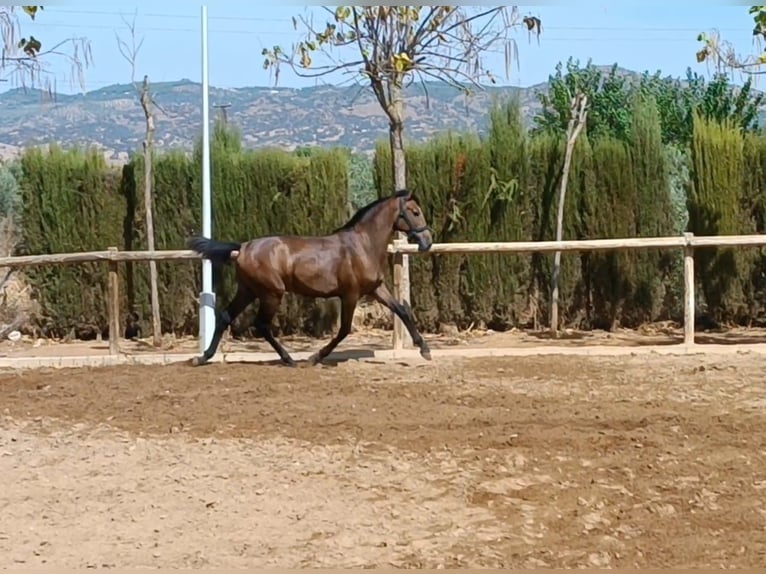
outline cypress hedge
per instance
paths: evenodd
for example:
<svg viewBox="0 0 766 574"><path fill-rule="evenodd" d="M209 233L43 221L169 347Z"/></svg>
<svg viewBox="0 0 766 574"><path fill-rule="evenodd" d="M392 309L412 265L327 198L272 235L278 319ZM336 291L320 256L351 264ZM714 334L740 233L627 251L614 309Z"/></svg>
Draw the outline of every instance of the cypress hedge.
<svg viewBox="0 0 766 574"><path fill-rule="evenodd" d="M692 175L689 188L688 205L690 230L698 235L723 235L755 232L756 226L744 203L745 165L745 141L739 128L728 120L709 120L695 113L690 155ZM754 250L730 248L695 249L695 267L697 279L701 286L708 313L718 322L741 322L751 314L750 303L752 299L750 275L754 260Z"/></svg>
<svg viewBox="0 0 766 574"><path fill-rule="evenodd" d="M659 113L652 97L638 96L632 101L632 125L625 133L581 134L574 151L565 208L564 239L673 235L689 230L697 234L763 233L766 226L766 136L742 132L732 123L695 116L690 146L662 144ZM554 239L564 141L560 135L543 132L532 136L525 130L518 99L491 108L487 135L444 133L425 143L407 145L408 186L418 195L437 242L476 241L537 241ZM238 132L216 126L211 150L214 237L239 241L267 234L322 234L344 223L372 184L378 196L392 192L388 142L378 144L370 167L343 149L314 149L293 153L272 149L244 150ZM23 240L30 253L100 250L113 245L125 250L146 249L143 207L143 162L140 154L119 170L108 166L98 151L63 150L53 145L48 151L28 149L16 170L22 207ZM548 322L553 254L435 254L411 257L412 302L421 330L433 331L443 324L501 329L542 326ZM560 281L560 316L565 326L583 328L635 327L650 321L682 318L682 258L677 251L563 253ZM90 338L106 330L106 268L103 264L35 267L26 273L42 308L36 323L46 335ZM704 249L696 253L702 303L719 322L757 322L766 307L765 257L757 249ZM187 236L200 230L200 145L189 156L179 152L156 153L154 160L154 203L157 249L181 249ZM166 333L197 334L199 262L166 262L158 264L162 326ZM337 327L336 301L319 301L288 295L278 319L278 332L323 335ZM122 310L139 314L145 332L149 330L148 264L121 264ZM214 284L220 305L226 305L235 288L232 269L214 268ZM253 307L234 324L235 335L252 335ZM363 184L350 182L350 173L365 175Z"/></svg>
<svg viewBox="0 0 766 574"><path fill-rule="evenodd" d="M743 137L736 129L713 121L695 119L693 144L688 155L662 143L660 118L654 98L644 95L634 98L631 129L625 134L580 135L574 151L565 206L564 239L674 235L688 229L698 234L749 233L765 226L762 189L766 186L766 145L762 136ZM487 137L450 134L407 148L408 184L422 199L437 242L466 241L554 240L564 142L559 136L543 132L531 138L523 129L518 101L511 101L492 109ZM497 329L536 326L548 322L553 258L550 254L512 255L438 255L412 258L412 303L419 321L425 329L435 329L440 323L483 324ZM565 325L582 328L635 327L655 320L681 319L682 259L671 251L650 250L630 252L563 254L559 288L560 315ZM754 271L753 253L728 249L712 257L701 250L698 256L704 299L720 318L737 321L753 314L752 303L765 282ZM380 143L374 156L378 194L390 192L389 155L386 143Z"/></svg>
<svg viewBox="0 0 766 574"><path fill-rule="evenodd" d="M344 150L318 150L306 157L277 150L243 150L236 132L216 129L211 148L211 181L214 192L214 237L239 241L266 234L317 234L331 231L347 219L348 155ZM29 149L22 158L21 190L24 203L23 240L31 254L101 250L113 245L123 250L146 250L143 198L143 158L139 154L120 170L109 168L99 152L64 151L54 146L46 153L38 149ZM108 329L106 309L106 266L96 263L85 265L49 266L30 269L28 277L41 304L42 316L36 320L44 335L60 336L75 330L76 337L91 338ZM200 151L198 146L190 158L177 151L154 156L154 207L156 249L183 249L186 237L200 230ZM196 334L201 266L195 261L158 263L160 305L163 331L181 334ZM317 336L335 328L337 313L335 301L316 301L287 295L284 310L275 326L282 333L306 332ZM145 334L150 330L148 265L143 263L121 264L122 310L137 313ZM234 272L229 268L215 269L214 283L219 305L225 305L235 290ZM252 333L253 307L234 324L234 334Z"/></svg>

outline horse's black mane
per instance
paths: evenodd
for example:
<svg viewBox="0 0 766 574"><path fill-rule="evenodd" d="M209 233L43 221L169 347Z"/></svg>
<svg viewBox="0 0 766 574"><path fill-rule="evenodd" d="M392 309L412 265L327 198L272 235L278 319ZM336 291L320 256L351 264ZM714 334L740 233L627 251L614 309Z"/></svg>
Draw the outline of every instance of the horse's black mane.
<svg viewBox="0 0 766 574"><path fill-rule="evenodd" d="M392 195L379 198L358 209L354 215L342 226L334 230L333 233L351 229L365 217L369 212L382 203L392 198L406 197L410 194L408 190L404 189L396 192ZM413 194L411 198L415 199Z"/></svg>

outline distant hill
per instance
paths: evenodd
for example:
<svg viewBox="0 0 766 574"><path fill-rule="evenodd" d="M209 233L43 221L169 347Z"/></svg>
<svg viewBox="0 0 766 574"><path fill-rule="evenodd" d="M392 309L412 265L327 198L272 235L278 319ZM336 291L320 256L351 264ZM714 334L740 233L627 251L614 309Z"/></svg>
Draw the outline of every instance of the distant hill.
<svg viewBox="0 0 766 574"><path fill-rule="evenodd" d="M368 89L320 86L300 89L257 87L226 89L210 87L210 105L231 104L226 111L229 122L240 128L245 146L274 146L288 149L315 144L348 146L361 151L370 151L377 140L387 136L387 120ZM39 91L16 89L0 96L0 144L19 146L48 143L52 139L65 144L97 144L120 155L140 149L144 128L143 111L130 83L110 86L80 95L58 95L54 101ZM468 99L453 88L440 84L427 85L427 97L422 88L412 88L408 97L408 137L422 140L438 130L480 128L487 122L487 111L494 97L503 97L519 90L526 111L531 116L539 106L531 89L489 88ZM156 139L158 147L190 149L201 130L201 85L186 79L176 82L157 83L152 86L155 102L161 107L156 116Z"/></svg>
<svg viewBox="0 0 766 574"><path fill-rule="evenodd" d="M240 128L247 147L277 146L287 149L310 145L344 145L360 151L372 151L376 140L387 136L387 121L369 90L356 87L318 86L304 89L256 87L225 89L210 87L210 105L231 105L226 111L229 122ZM54 101L40 91L16 89L0 95L0 156L10 155L27 145L44 144L53 140L65 145L99 145L114 161L124 160L130 152L140 149L144 127L143 113L131 84L119 84L77 95L57 95ZM548 83L523 88L489 87L468 98L445 84L432 83L426 85L427 93L418 84L410 88L407 101L407 132L409 138L421 141L440 131L473 129L483 132L487 125L489 109L494 99L507 97L515 92L519 94L525 117L528 122L540 108L536 93L548 89ZM200 132L201 116L201 85L187 80L152 84L155 102L163 109L157 116L156 137L158 147L191 149ZM636 72L621 70L626 75L637 76Z"/></svg>

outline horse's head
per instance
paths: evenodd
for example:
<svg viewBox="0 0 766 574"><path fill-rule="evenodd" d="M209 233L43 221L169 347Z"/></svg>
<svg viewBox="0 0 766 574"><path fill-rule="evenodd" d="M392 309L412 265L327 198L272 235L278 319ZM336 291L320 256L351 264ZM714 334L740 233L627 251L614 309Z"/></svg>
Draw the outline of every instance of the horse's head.
<svg viewBox="0 0 766 574"><path fill-rule="evenodd" d="M394 224L394 230L406 233L409 241L417 243L419 251L427 251L431 248L433 239L431 230L427 223L422 210L417 200L412 193L406 190L400 190L395 195L398 205L398 215Z"/></svg>

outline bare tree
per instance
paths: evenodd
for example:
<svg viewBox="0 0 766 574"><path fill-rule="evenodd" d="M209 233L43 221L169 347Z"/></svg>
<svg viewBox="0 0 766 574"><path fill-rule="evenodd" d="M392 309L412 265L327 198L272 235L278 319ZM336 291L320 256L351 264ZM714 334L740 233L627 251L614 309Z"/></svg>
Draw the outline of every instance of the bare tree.
<svg viewBox="0 0 766 574"><path fill-rule="evenodd" d="M17 9L21 8L34 22L39 11L43 10L43 6L0 6L0 33L2 37L2 44L0 56L0 81L9 81L14 85L46 89L50 94L55 91L55 74L49 70L50 61L61 58L70 64L72 80L76 79L81 89L85 90L85 79L84 70L92 64L92 55L90 43L85 37L74 37L60 42L45 50L41 41L32 34L27 37L22 35Z"/></svg>
<svg viewBox="0 0 766 574"><path fill-rule="evenodd" d="M577 139L587 120L588 100L587 95L579 92L571 99L570 114L567 129L565 155L560 186L556 227L556 241L563 241L563 230L564 210L571 160ZM556 251L554 255L554 262L552 278L551 323L550 328L555 335L558 331L558 318L559 284L561 261L561 251Z"/></svg>
<svg viewBox="0 0 766 574"><path fill-rule="evenodd" d="M696 54L697 63L711 63L717 73L732 73L736 72L751 77L766 73L762 68L766 61L766 52L762 48L762 43L766 38L766 6L758 5L748 7L748 12L752 17L754 27L752 31L753 42L759 53L755 54L738 54L732 43L722 38L717 29L707 33L703 32L698 35L697 40L703 44Z"/></svg>
<svg viewBox="0 0 766 574"><path fill-rule="evenodd" d="M319 77L338 72L361 78L370 88L388 119L394 184L397 189L406 188L406 169L403 140L405 115L403 89L417 77L424 87L427 79L442 81L465 92L481 87L482 78L495 83L495 77L483 64L483 55L499 46L504 48L506 76L513 60L517 60L516 45L508 33L520 23L517 6L481 7L447 6L340 6L323 8L332 20L318 30L308 18L293 19L294 27L303 26L306 36L289 54L280 47L263 50L264 68L274 70L277 83L281 64L287 64L301 77ZM540 34L542 24L538 18L528 16L522 19L528 30ZM330 62L315 67L312 57L320 50ZM348 53L336 58L332 52L340 50Z"/></svg>
<svg viewBox="0 0 766 574"><path fill-rule="evenodd" d="M137 57L143 42L143 37L137 44L135 30L135 15L131 23L122 18L130 33L131 41L130 46L116 34L118 47L122 55L131 66L131 82L137 94L144 113L145 121L145 137L143 143L144 171L144 204L147 245L148 251L154 251L155 247L153 219L153 155L155 128L154 103L150 91L148 78L145 74L141 87L137 84L135 78ZM154 346L159 347L161 343L161 325L158 290L158 282L156 261L149 261L153 341Z"/></svg>
<svg viewBox="0 0 766 574"><path fill-rule="evenodd" d="M304 77L319 77L339 73L355 79L370 88L388 120L394 188L398 190L407 188L404 136L405 114L404 89L418 78L428 98L427 80L441 81L469 95L474 88L482 89L481 80L497 83L494 74L484 66L483 58L487 53L503 49L506 78L514 60L518 63L516 43L509 33L523 22L528 31L541 35L541 20L531 15L520 19L517 6L476 7L460 6L324 6L323 10L331 17L322 28L316 28L310 18L293 18L294 28L302 27L306 37L294 46L289 54L279 46L263 50L264 68L272 71L277 84L281 65L286 64L298 75ZM401 265L405 283L409 274L409 259L404 255ZM328 63L314 65L314 55L323 55Z"/></svg>

